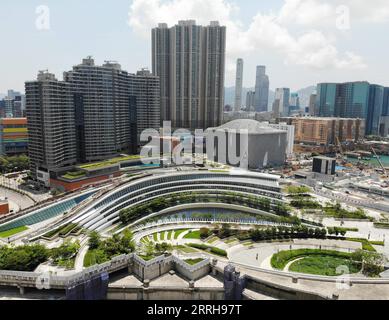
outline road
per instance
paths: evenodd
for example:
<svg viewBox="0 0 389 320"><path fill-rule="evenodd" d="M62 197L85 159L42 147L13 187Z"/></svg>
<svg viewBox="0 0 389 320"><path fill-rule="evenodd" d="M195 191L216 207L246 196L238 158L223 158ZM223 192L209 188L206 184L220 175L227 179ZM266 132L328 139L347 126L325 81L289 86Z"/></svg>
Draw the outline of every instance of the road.
<svg viewBox="0 0 389 320"><path fill-rule="evenodd" d="M0 199L4 199L6 197L12 203L11 206L14 205L18 211L23 210L30 207L34 205L34 202L30 198L15 191L10 190L2 187L0 185Z"/></svg>

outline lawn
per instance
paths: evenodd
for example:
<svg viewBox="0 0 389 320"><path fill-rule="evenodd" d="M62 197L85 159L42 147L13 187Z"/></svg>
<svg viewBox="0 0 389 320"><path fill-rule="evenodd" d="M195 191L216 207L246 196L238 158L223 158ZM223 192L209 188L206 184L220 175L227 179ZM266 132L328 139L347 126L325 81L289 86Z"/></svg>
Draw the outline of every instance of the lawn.
<svg viewBox="0 0 389 320"><path fill-rule="evenodd" d="M179 230L175 230L174 237L174 239L178 239L178 236L182 233L188 230L189 229L177 229Z"/></svg>
<svg viewBox="0 0 389 320"><path fill-rule="evenodd" d="M181 251L185 253L193 253L198 252L198 251L190 247L184 246L185 245L181 245L173 247L175 249Z"/></svg>
<svg viewBox="0 0 389 320"><path fill-rule="evenodd" d="M296 250L289 250L281 251L273 255L271 259L271 266L276 269L283 270L287 264L291 261L295 260L298 258L304 258L310 256L310 257L315 256L329 256L347 260L351 257L350 253L343 252L331 250L307 249L298 249Z"/></svg>
<svg viewBox="0 0 389 320"><path fill-rule="evenodd" d="M104 251L97 249L93 250L88 250L84 258L84 263L83 261L84 267L89 267L94 265L103 263L109 260L109 258L105 255Z"/></svg>
<svg viewBox="0 0 389 320"><path fill-rule="evenodd" d="M353 263L350 259L337 257L326 255L317 255L313 256L308 256L301 259L292 263L289 268L289 271L309 274L329 276L336 276L341 274L336 272L336 269L341 266L346 266L351 274L359 272L360 268L357 264Z"/></svg>
<svg viewBox="0 0 389 320"><path fill-rule="evenodd" d="M237 242L239 242L239 240L235 238L231 238L233 239L230 239L224 242L227 244L231 244Z"/></svg>
<svg viewBox="0 0 389 320"><path fill-rule="evenodd" d="M184 236L184 239L200 239L200 230L194 230L190 232Z"/></svg>
<svg viewBox="0 0 389 320"><path fill-rule="evenodd" d="M14 235L22 232L29 229L27 228L29 227L23 226L8 230L1 232L0 233L0 238L7 238Z"/></svg>
<svg viewBox="0 0 389 320"><path fill-rule="evenodd" d="M92 163L78 166L78 168L84 169L87 170L94 170L102 168L108 166L117 164L123 161L134 160L140 159L140 155L134 155L130 156L118 157L100 162Z"/></svg>
<svg viewBox="0 0 389 320"><path fill-rule="evenodd" d="M189 259L183 260L190 265L194 265L204 260L205 259L199 258L195 259Z"/></svg>
<svg viewBox="0 0 389 320"><path fill-rule="evenodd" d="M207 241L207 242L211 244L217 242L215 241L221 240L217 237L212 237L212 238Z"/></svg>

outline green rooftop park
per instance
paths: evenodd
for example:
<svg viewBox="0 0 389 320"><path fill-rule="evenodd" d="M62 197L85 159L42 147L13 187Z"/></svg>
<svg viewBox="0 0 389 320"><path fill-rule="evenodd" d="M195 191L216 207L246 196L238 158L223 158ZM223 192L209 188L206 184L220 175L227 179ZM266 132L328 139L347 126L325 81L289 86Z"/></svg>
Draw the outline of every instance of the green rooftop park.
<svg viewBox="0 0 389 320"><path fill-rule="evenodd" d="M142 157L139 155L131 155L129 156L117 157L99 162L86 164L81 165L77 166L77 168L85 170L94 170L114 165L118 164L124 161L134 160L138 160Z"/></svg>

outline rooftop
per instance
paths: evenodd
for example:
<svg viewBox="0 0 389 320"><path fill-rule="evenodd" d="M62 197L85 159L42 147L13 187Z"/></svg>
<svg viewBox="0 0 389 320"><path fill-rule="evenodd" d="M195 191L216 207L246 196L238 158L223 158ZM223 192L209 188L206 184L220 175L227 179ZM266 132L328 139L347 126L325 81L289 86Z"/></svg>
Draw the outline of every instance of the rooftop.
<svg viewBox="0 0 389 320"><path fill-rule="evenodd" d="M271 127L265 125L258 121L249 119L237 119L224 124L219 127L214 128L210 128L210 129L219 130L248 130L249 135L250 134L269 134L285 132L284 130L275 129Z"/></svg>

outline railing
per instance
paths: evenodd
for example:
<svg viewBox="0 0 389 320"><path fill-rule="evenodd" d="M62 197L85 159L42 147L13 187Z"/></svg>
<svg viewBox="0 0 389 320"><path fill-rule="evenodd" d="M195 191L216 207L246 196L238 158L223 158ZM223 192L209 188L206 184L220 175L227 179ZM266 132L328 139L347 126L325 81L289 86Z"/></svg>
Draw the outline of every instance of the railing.
<svg viewBox="0 0 389 320"><path fill-rule="evenodd" d="M51 288L64 288L81 283L87 279L88 279L103 272L111 273L127 266L131 260L136 255L132 254L124 255L118 256L107 262L87 268L80 272L67 276L60 276L47 273L26 272L16 271L8 271L4 270L0 271L0 283L17 284L27 284L31 286L35 286L40 277L48 279L48 283Z"/></svg>
<svg viewBox="0 0 389 320"><path fill-rule="evenodd" d="M331 276L309 275L309 274L298 273L286 271L281 271L259 268L251 266L246 264L235 262L230 262L234 265L242 267L249 270L255 271L277 276L281 276L292 279L292 278L296 278L304 280L320 281L336 283L342 281L346 281L353 284L389 284L389 279L385 278L371 278L355 277L351 275L345 274L341 274L337 277ZM258 276L248 275L254 278Z"/></svg>
<svg viewBox="0 0 389 320"><path fill-rule="evenodd" d="M142 230L147 229L166 224L184 224L188 223L209 224L216 224L220 223L225 224L252 225L269 226L280 226L291 227L291 224L283 223L278 223L269 221L261 220L249 220L227 219L207 219L187 218L177 219L166 219L160 220L146 224L139 225L131 229L134 233Z"/></svg>

